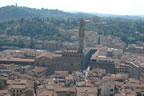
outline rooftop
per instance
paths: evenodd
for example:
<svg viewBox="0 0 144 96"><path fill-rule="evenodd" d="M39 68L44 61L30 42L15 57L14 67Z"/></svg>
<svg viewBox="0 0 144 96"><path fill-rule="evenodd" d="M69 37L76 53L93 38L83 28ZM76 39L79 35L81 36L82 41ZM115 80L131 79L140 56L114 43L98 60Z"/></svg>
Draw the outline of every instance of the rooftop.
<svg viewBox="0 0 144 96"><path fill-rule="evenodd" d="M87 93L91 92L89 93L97 93L97 88L95 87L76 87L76 91L79 93L87 92Z"/></svg>
<svg viewBox="0 0 144 96"><path fill-rule="evenodd" d="M15 89L25 89L26 87L26 85L11 85L10 88Z"/></svg>

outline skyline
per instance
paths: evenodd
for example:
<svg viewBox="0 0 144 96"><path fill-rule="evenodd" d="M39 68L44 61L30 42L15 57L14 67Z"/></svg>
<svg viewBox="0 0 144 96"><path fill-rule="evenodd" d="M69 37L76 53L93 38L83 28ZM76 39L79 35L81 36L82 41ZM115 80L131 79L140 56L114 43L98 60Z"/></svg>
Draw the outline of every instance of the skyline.
<svg viewBox="0 0 144 96"><path fill-rule="evenodd" d="M9 5L15 5L17 2L18 6L24 6L32 8L38 8L57 9L64 11L71 12L79 12L94 13L109 14L126 15L144 15L144 1L142 0L84 0L70 0L72 1L64 0L58 0L60 1L54 0L22 0L3 0L5 1L0 0L0 7L1 7Z"/></svg>

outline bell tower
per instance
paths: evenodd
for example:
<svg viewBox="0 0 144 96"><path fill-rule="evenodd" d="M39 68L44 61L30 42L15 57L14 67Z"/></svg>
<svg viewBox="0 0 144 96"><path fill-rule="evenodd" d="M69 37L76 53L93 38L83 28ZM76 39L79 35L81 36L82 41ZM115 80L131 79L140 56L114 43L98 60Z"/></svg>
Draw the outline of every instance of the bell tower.
<svg viewBox="0 0 144 96"><path fill-rule="evenodd" d="M85 34L84 29L84 20L82 19L80 19L80 23L79 32L79 46L78 51L79 53L83 53L84 43L84 38Z"/></svg>

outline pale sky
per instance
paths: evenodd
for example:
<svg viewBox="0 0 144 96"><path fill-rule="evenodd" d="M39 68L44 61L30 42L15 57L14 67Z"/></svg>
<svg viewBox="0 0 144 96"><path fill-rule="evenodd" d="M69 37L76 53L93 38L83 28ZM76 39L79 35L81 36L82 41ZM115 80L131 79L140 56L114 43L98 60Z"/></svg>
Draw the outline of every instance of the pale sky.
<svg viewBox="0 0 144 96"><path fill-rule="evenodd" d="M0 7L8 5L11 5L17 3L19 7L20 6L25 6L33 8L44 8L53 9L57 9L65 11L78 11L87 12L98 13L113 14L130 15L137 15L141 14L144 15L144 0L0 0Z"/></svg>

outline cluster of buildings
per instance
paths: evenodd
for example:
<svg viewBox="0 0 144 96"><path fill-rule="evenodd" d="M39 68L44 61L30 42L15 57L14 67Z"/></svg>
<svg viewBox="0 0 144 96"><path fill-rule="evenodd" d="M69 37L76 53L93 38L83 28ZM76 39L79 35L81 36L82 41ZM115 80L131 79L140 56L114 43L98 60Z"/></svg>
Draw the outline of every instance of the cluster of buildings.
<svg viewBox="0 0 144 96"><path fill-rule="evenodd" d="M144 96L144 55L143 53L144 47L131 47L131 45L125 49L122 47L118 47L118 43L116 46L112 46L112 44L106 45L99 45L95 48L84 48L84 35L85 37L84 28L84 22L81 18L79 32L79 48L68 48L61 51L50 52L43 50L22 49L20 50L5 50L0 52L0 96Z"/></svg>
<svg viewBox="0 0 144 96"><path fill-rule="evenodd" d="M32 48L30 47L37 49L44 49L48 50L53 51L65 48L70 45L70 42L67 42L69 43L53 40L47 40L31 39L30 37L24 36L14 36L0 35L0 43L1 45L0 50L9 49L13 49L18 48L16 49L21 48ZM72 45L74 45L73 43Z"/></svg>

